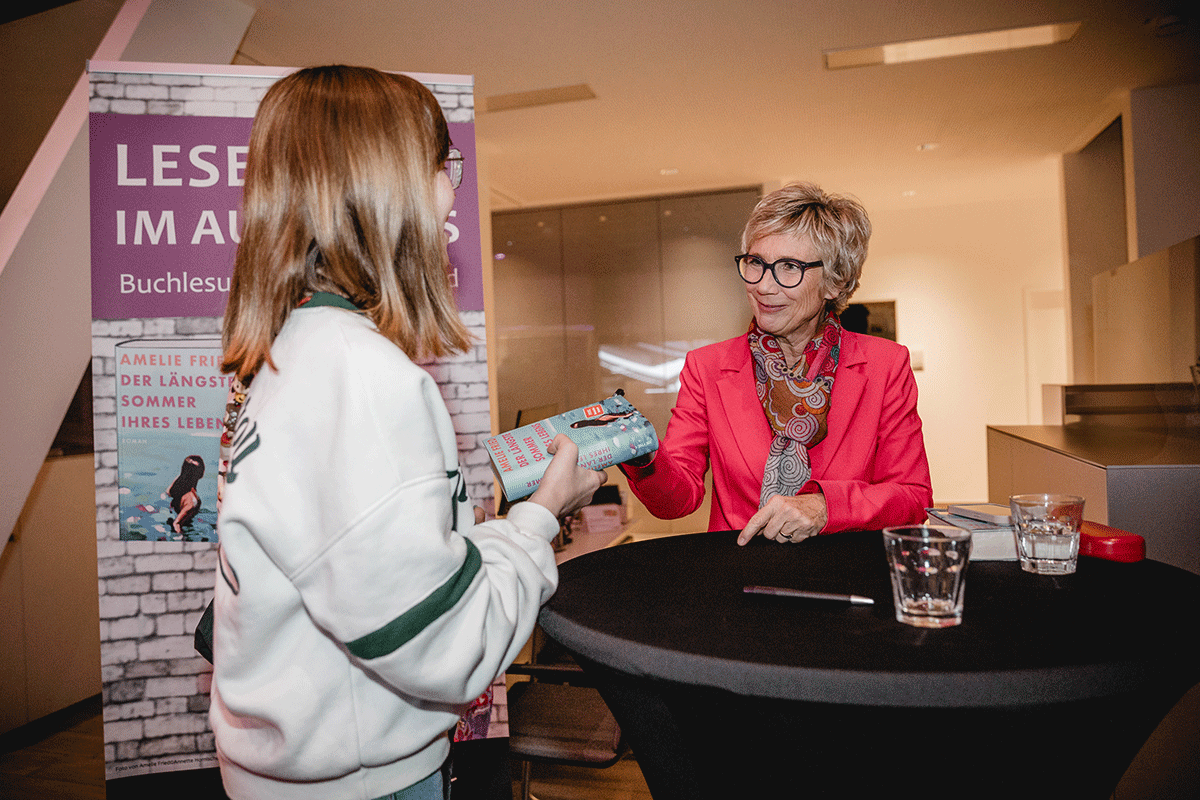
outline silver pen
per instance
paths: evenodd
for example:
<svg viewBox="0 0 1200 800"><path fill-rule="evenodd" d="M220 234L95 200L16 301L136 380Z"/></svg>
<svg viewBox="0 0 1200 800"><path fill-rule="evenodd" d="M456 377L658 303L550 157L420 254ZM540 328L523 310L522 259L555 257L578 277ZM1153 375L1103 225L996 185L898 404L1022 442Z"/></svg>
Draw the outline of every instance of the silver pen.
<svg viewBox="0 0 1200 800"><path fill-rule="evenodd" d="M809 591L780 587L749 585L743 588L743 593L829 601L849 603L853 605L874 605L873 598L852 594L844 594Z"/></svg>

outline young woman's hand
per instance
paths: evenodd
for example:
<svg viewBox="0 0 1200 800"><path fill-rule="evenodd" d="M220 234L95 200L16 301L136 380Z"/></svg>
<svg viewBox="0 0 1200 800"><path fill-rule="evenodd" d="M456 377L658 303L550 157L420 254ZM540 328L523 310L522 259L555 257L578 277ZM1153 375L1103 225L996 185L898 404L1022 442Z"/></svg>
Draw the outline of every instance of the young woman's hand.
<svg viewBox="0 0 1200 800"><path fill-rule="evenodd" d="M547 448L553 456L539 485L529 500L543 506L560 519L573 514L589 502L597 489L607 481L607 475L603 472L578 466L578 447L567 435L559 433Z"/></svg>

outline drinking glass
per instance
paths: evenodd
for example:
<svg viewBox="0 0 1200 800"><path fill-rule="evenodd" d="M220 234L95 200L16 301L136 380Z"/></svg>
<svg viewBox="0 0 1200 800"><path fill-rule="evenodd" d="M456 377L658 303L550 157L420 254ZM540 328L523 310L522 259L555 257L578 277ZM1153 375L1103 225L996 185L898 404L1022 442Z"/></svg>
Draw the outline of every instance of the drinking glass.
<svg viewBox="0 0 1200 800"><path fill-rule="evenodd" d="M1055 575L1071 574L1076 572L1081 523L1083 518L1084 498L1065 494L1024 494L1010 496L1010 502L1018 557L1023 570L1033 573Z"/></svg>
<svg viewBox="0 0 1200 800"><path fill-rule="evenodd" d="M919 627L946 627L961 624L966 571L971 547L971 532L951 526L915 525L885 528L883 534L886 553L890 567L896 618L900 622Z"/></svg>

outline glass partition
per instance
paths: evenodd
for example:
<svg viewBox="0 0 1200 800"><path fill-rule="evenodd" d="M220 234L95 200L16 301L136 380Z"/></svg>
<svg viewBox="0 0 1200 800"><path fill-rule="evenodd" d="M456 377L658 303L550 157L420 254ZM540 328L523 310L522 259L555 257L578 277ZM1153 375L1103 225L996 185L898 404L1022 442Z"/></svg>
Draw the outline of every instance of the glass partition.
<svg viewBox="0 0 1200 800"><path fill-rule="evenodd" d="M660 436L664 433L677 396L680 372L688 350L744 333L752 317L732 258L740 252L740 233L761 193L756 188L701 194L494 213L492 221L497 372L496 394L502 431L514 427L519 412L552 406L559 413L592 402L622 388L631 402L651 420ZM707 524L707 502L690 517L671 522L656 521L629 497L639 534L703 530ZM609 469L610 483L625 484L618 470Z"/></svg>
<svg viewBox="0 0 1200 800"><path fill-rule="evenodd" d="M760 194L756 188L733 191L514 212L497 212L492 217L499 414L504 429L514 425L518 409L554 403L564 411L604 397L619 388L663 433L678 390L678 375L688 350L743 333L751 319L742 284L732 263L739 251L741 230Z"/></svg>

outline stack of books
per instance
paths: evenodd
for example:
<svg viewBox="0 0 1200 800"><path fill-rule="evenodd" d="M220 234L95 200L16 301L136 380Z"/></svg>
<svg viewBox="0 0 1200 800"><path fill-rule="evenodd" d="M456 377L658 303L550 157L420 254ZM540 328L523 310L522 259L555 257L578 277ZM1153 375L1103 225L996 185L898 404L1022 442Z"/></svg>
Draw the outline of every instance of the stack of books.
<svg viewBox="0 0 1200 800"><path fill-rule="evenodd" d="M950 505L944 508L927 508L927 513L932 523L952 525L972 532L971 560L1013 560L1017 558L1014 530L1009 508L1000 504L988 503Z"/></svg>

